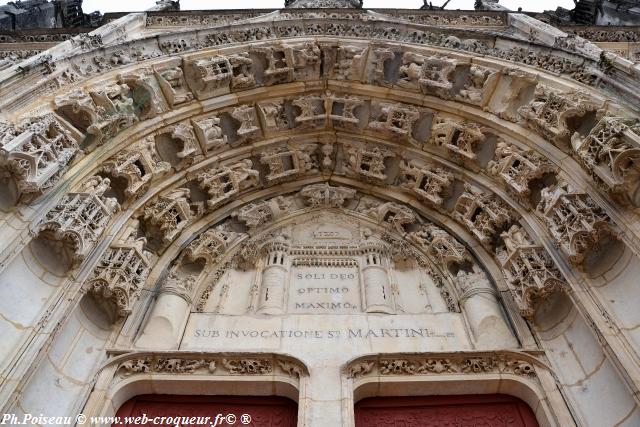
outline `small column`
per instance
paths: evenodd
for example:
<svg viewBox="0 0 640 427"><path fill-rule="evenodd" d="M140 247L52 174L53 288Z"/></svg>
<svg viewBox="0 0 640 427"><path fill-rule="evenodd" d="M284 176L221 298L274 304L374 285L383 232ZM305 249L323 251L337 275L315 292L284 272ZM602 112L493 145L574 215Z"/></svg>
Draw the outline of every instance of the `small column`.
<svg viewBox="0 0 640 427"><path fill-rule="evenodd" d="M136 348L153 349L177 349L190 312L190 308L192 301L192 295L195 288L196 278L192 276L179 277L176 271L171 271L162 285L148 321L142 334L136 342Z"/></svg>
<svg viewBox="0 0 640 427"><path fill-rule="evenodd" d="M461 293L459 303L466 316L475 338L475 344L478 349L496 349L517 348L519 345L505 319L498 299L496 290L492 287L484 272L474 265L473 272L469 273L460 270L455 278Z"/></svg>
<svg viewBox="0 0 640 427"><path fill-rule="evenodd" d="M392 292L389 277L386 266L388 264L385 255L385 248L382 243L376 242L370 237L363 243L364 261L362 268L362 273L365 297L365 311L369 313L378 313L395 314L393 303Z"/></svg>
<svg viewBox="0 0 640 427"><path fill-rule="evenodd" d="M289 245L286 236L280 236L272 242L268 243L263 247L266 253L266 260L262 275L257 313L266 314L274 315L284 313L286 284L288 275L288 261L287 257L289 250Z"/></svg>

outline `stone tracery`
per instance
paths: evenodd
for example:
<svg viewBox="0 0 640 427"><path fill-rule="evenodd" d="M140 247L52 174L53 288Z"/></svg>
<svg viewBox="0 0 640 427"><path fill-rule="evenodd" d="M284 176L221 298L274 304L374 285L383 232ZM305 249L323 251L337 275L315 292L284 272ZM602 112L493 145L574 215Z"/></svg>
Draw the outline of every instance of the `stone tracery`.
<svg viewBox="0 0 640 427"><path fill-rule="evenodd" d="M539 243L548 237L524 231L534 214L543 219L545 228L571 262L580 266L604 238L616 236L620 215L610 215L618 206L604 205L587 191L556 187L545 178L583 180L583 175L559 163L555 148L546 146L540 136L570 154L625 206L637 207L637 125L623 106L602 102L602 94L590 97L549 82L542 71L536 78L526 69L497 67L490 58L480 64L459 52L487 54L559 72L558 82L573 78L591 82L589 65L578 66L569 55L559 59L514 47L507 54L484 40L444 35L424 29L361 25L359 20L349 30L339 21L322 30L309 21L285 27L277 23L291 18L284 12L266 27L258 20L249 31L238 24L222 36L215 30L203 32L201 48L216 46L223 50L194 52L193 40L159 37L162 53L104 55L93 70L82 68L76 82L61 82L53 113L47 113L56 123L45 132L44 145L67 144L48 183L56 204L41 231L51 230L58 217L85 215L77 200L86 199L103 208L100 222L83 238L86 243L70 246L79 262L116 220L126 223L126 215L118 216L112 196L139 216L138 233L112 242L92 270L85 289L114 307L121 319L131 312L152 269L159 295L175 294L198 312L222 313L234 290L229 284L250 262L271 262L273 269L302 251L285 238L258 246L261 230L312 210L337 210L386 228L386 233L406 236L411 248L372 233L362 238L360 251L366 254L368 287L362 309L401 316L412 303L403 300L402 279L375 275L384 270L415 262L429 278L415 283L427 298L433 284L449 311L471 316L470 301L480 295L501 304L496 290L476 253L481 252L464 233L469 232L496 260L520 313L531 321L537 309L557 290L568 290L567 271L554 252ZM427 360L418 368L404 360L385 363L382 374L424 372L494 372L495 365L480 357L459 362ZM68 174L63 176L64 188L54 186L67 168L98 159L92 177L101 182L100 194L86 198ZM187 374L216 368L203 362L169 358L148 369L148 363L132 365L131 370ZM287 308L274 287L270 306L263 301L258 279L251 279L249 311L276 314ZM72 92L68 88L85 86L84 78L98 76L108 66L132 65L140 59L150 59L149 69L129 69L112 79ZM331 249L315 248L323 259L298 258L292 267L354 266L354 259L328 257ZM218 360L230 372L268 374L259 358L243 361ZM224 227L210 228L185 247L188 234L219 220L218 214L229 220ZM202 261L215 289L201 285L199 273L185 270ZM406 44L406 40L458 50L438 53ZM529 376L531 365L515 360L513 374ZM7 125L3 147L14 144L17 126ZM171 160L160 140L170 138L177 160ZM367 364L356 367L354 377L368 374L374 367ZM299 378L299 369L271 363ZM535 132L517 136L523 121ZM359 37L347 41L322 38L326 35ZM539 211L526 213L537 202L536 192L542 193ZM432 22L435 17L415 16L415 22ZM21 197L16 209L22 209L32 196ZM168 52L177 55L169 60L152 58ZM302 91L287 88L302 83L308 86ZM149 95L142 104L137 97L142 90ZM255 100L240 92L255 89ZM223 49L227 43L237 43L231 52ZM495 153L490 141L494 135L498 141ZM223 295L213 308L205 304ZM316 30L314 41L302 38ZM241 44L259 39L250 49ZM59 229L79 227L65 222ZM449 102L441 112L435 104ZM157 126L149 120L163 115ZM498 18L483 21L503 25Z"/></svg>

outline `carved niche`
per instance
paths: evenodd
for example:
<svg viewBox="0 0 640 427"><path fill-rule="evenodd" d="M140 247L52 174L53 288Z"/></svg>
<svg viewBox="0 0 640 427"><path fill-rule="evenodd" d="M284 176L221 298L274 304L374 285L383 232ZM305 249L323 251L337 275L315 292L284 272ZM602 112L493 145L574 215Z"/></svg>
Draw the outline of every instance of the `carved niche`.
<svg viewBox="0 0 640 427"><path fill-rule="evenodd" d="M487 167L489 173L500 177L506 185L508 190L512 193L522 202L528 206L531 193L531 183L533 180L540 179L546 174L555 173L557 168L547 159L533 150L529 149L523 149L500 140L497 145L495 153L495 159L490 162Z"/></svg>
<svg viewBox="0 0 640 427"><path fill-rule="evenodd" d="M229 199L247 189L259 186L260 182L259 172L252 168L253 164L250 159L245 159L234 164L226 166L218 166L196 174L195 178L199 185L208 195L207 208L211 210L215 209Z"/></svg>
<svg viewBox="0 0 640 427"><path fill-rule="evenodd" d="M445 99L451 98L455 92L454 84L456 80L457 74L463 72L462 68L469 69L469 62L465 63L455 59L451 58L436 56L426 56L411 52L406 52L402 58L402 65L399 70L399 78L396 84L401 87L411 89L420 89L425 95L433 95Z"/></svg>
<svg viewBox="0 0 640 427"><path fill-rule="evenodd" d="M231 215L245 224L248 228L253 230L260 226L271 222L282 217L293 210L294 206L294 200L289 197L279 196L268 200L249 204L244 206Z"/></svg>
<svg viewBox="0 0 640 427"><path fill-rule="evenodd" d="M375 130L385 132L397 136L410 137L412 133L414 124L420 117L420 113L418 109L412 106L406 104L388 103L380 103L372 102L371 119L367 127Z"/></svg>
<svg viewBox="0 0 640 427"><path fill-rule="evenodd" d="M240 124L236 132L241 142L242 141L259 136L261 132L255 107L251 105L242 105L233 109L230 116Z"/></svg>
<svg viewBox="0 0 640 427"><path fill-rule="evenodd" d="M293 124L287 110L287 102L284 100L277 100L275 101L271 101L259 103L256 107L265 131L265 133L269 134L288 130L292 128Z"/></svg>
<svg viewBox="0 0 640 427"><path fill-rule="evenodd" d="M240 234L228 230L227 225L224 224L211 228L202 233L185 248L181 255L181 260L187 260L191 262L201 259L205 261L206 266L211 266L217 263L232 243L240 237Z"/></svg>
<svg viewBox="0 0 640 427"><path fill-rule="evenodd" d="M268 167L270 173L265 177L269 183L277 183L301 175L318 171L318 164L316 151L318 146L315 144L302 144L294 146L281 146L272 148L261 153L260 162Z"/></svg>
<svg viewBox="0 0 640 427"><path fill-rule="evenodd" d="M527 232L518 225L513 225L510 229L502 233L501 237L505 246L498 253L498 258L502 266L510 291L522 315L528 318L532 317L540 303L549 295L566 287L561 275L547 251L541 246L533 243Z"/></svg>
<svg viewBox="0 0 640 427"><path fill-rule="evenodd" d="M427 224L416 231L409 233L407 237L409 241L413 242L427 254L431 256L438 261L440 265L449 271L453 270L455 266L460 266L471 259L465 247L459 242L449 233L434 224Z"/></svg>
<svg viewBox="0 0 640 427"><path fill-rule="evenodd" d="M161 243L165 245L173 241L178 235L190 222L194 216L189 199L191 190L182 188L171 190L169 193L159 196L145 205L142 211L142 216L147 232L147 236L157 238Z"/></svg>
<svg viewBox="0 0 640 427"><path fill-rule="evenodd" d="M76 141L72 139L69 132L60 125L53 115L48 115L28 119L18 126L6 122L0 123L0 166L7 171L16 186L18 201L23 202L28 201L42 194L57 182L79 150Z"/></svg>
<svg viewBox="0 0 640 427"><path fill-rule="evenodd" d="M147 137L146 139L120 152L110 159L104 162L102 168L103 172L113 178L122 178L126 180L126 186L123 191L125 199L133 200L145 193L149 187L151 182L167 173L171 168L170 164L161 160L155 148L155 142L153 137Z"/></svg>
<svg viewBox="0 0 640 427"><path fill-rule="evenodd" d="M86 291L96 296L98 301L106 302L108 312L112 313L114 318L125 317L131 312L133 305L137 299L148 275L154 259L154 255L143 249L147 239L142 238L136 239L132 233L119 242L114 244L105 252L93 271L85 286Z"/></svg>
<svg viewBox="0 0 640 427"><path fill-rule="evenodd" d="M364 105L364 100L354 96L331 93L326 94L326 110L330 119L335 126L350 128L358 128L361 119L358 116L358 109Z"/></svg>
<svg viewBox="0 0 640 427"><path fill-rule="evenodd" d="M93 142L100 145L110 138L139 121L130 88L127 84L111 84L106 86L88 90L78 89L68 94L62 95L55 98L56 111L66 118L80 130L93 136Z"/></svg>
<svg viewBox="0 0 640 427"><path fill-rule="evenodd" d="M185 79L184 72L182 68L182 61L179 57L171 60L159 67L153 67L161 89L170 107L173 108L178 105L191 101L194 97Z"/></svg>
<svg viewBox="0 0 640 427"><path fill-rule="evenodd" d="M71 264L76 264L82 261L95 245L105 229L114 213L120 208L116 199L104 197L104 193L109 187L110 183L109 179L95 176L87 180L78 193L68 193L61 200L46 216L37 229L38 239L45 239L51 242L58 242L50 245L62 251L60 255L62 259L69 260Z"/></svg>
<svg viewBox="0 0 640 427"><path fill-rule="evenodd" d="M395 158L396 154L392 151L386 148L379 146L373 146L350 144L344 144L345 160L345 173L350 176L360 177L366 180L379 183L387 180L387 167L385 164L386 159Z"/></svg>
<svg viewBox="0 0 640 427"><path fill-rule="evenodd" d="M305 187L301 190L300 195L305 198L306 204L314 208L319 207L327 207L340 208L344 206L346 200L354 198L356 194L356 190L344 187L333 187L326 183L321 184L316 184Z"/></svg>
<svg viewBox="0 0 640 427"><path fill-rule="evenodd" d="M342 45L344 46L323 46L323 51L325 60L325 74L330 75L334 78L340 80L354 80L358 81L362 80L365 67L365 62L369 50L368 46Z"/></svg>
<svg viewBox="0 0 640 427"><path fill-rule="evenodd" d="M203 153L213 152L228 147L228 137L223 132L221 125L221 119L217 116L214 115L204 119L192 120L193 128L202 149Z"/></svg>
<svg viewBox="0 0 640 427"><path fill-rule="evenodd" d="M405 234L405 227L418 221L418 218L412 210L406 206L391 202L380 204L376 202L371 202L373 206L365 205L362 211L365 215L369 216L375 219L378 224L388 224L401 234Z"/></svg>
<svg viewBox="0 0 640 427"><path fill-rule="evenodd" d="M448 117L437 116L433 124L431 132L430 143L442 147L455 156L458 160L466 163L477 168L477 153L479 145L485 140L485 136L480 128L477 124Z"/></svg>
<svg viewBox="0 0 640 427"><path fill-rule="evenodd" d="M326 108L326 98L320 94L314 94L298 98L292 101L292 105L299 111L294 120L295 124L299 127L304 128L313 128L326 126L327 117Z"/></svg>
<svg viewBox="0 0 640 427"><path fill-rule="evenodd" d="M604 117L600 121L586 138L582 139L575 135L572 142L579 159L593 174L606 190L615 194L622 203L636 208L640 207L640 124L639 120L614 117Z"/></svg>
<svg viewBox="0 0 640 427"><path fill-rule="evenodd" d="M594 113L600 108L584 94L574 92L568 93L562 93L543 85L537 85L534 98L529 104L519 108L518 112L526 121L528 126L536 132L563 149L572 136L573 130L568 120L581 118L590 113Z"/></svg>
<svg viewBox="0 0 640 427"><path fill-rule="evenodd" d="M599 242L608 237L617 237L609 217L593 200L588 194L573 190L567 183L560 182L554 186L542 190L542 197L537 209L541 213L550 232L556 243L574 265L581 265L587 252L598 249Z"/></svg>
<svg viewBox="0 0 640 427"><path fill-rule="evenodd" d="M454 179L453 174L445 169L428 164L420 165L415 161L408 161L402 160L400 163L400 171L399 180L402 187L412 190L420 199L436 207L441 207L448 194L449 189Z"/></svg>
<svg viewBox="0 0 640 427"><path fill-rule="evenodd" d="M268 46L262 46L252 47L251 51L262 56L265 60L265 65L263 71L263 84L267 86L295 81L311 80L318 79L320 75L321 55L320 49L316 43L312 42L307 42L295 44L288 44L281 42Z"/></svg>
<svg viewBox="0 0 640 427"><path fill-rule="evenodd" d="M185 61L185 76L190 87L197 98L201 100L227 92L233 76L232 68L229 59L224 56L214 56L212 57Z"/></svg>
<svg viewBox="0 0 640 427"><path fill-rule="evenodd" d="M484 193L478 189L468 187L465 191L457 200L453 213L454 218L467 227L478 240L488 248L497 239L498 235L507 224L514 220L514 215L512 210L494 194L488 194Z"/></svg>

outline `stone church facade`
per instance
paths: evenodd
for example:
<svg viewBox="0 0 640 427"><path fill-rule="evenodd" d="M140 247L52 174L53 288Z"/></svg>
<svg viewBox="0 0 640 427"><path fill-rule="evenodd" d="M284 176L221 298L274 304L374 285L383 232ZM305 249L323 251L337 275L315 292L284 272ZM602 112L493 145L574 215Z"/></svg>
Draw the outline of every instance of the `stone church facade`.
<svg viewBox="0 0 640 427"><path fill-rule="evenodd" d="M0 73L0 334L0 404L10 426L27 416L70 417L69 425L110 426L112 422L90 418L127 414L198 415L200 403L256 415L251 425L343 426L422 425L639 427L640 423L640 70L632 41L615 53L605 41L636 33L637 28L578 27L570 31L527 14L504 11L491 1L478 2L477 11L363 9L360 1L295 1L280 10L177 11L163 2L154 11L105 16L100 27L47 45L3 63ZM578 35L600 34L594 43ZM15 47L27 43L14 34ZM52 425L40 418L31 425Z"/></svg>

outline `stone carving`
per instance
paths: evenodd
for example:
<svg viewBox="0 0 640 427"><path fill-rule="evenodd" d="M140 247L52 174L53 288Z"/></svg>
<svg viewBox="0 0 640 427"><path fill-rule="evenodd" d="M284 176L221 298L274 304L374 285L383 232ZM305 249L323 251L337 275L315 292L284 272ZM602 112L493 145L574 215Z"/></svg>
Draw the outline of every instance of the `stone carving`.
<svg viewBox="0 0 640 427"><path fill-rule="evenodd" d="M104 254L96 266L86 285L87 291L110 302L115 316L124 317L130 313L133 305L137 299L151 268L152 254L143 249L147 239L142 238L135 240L130 237L123 242L112 245Z"/></svg>
<svg viewBox="0 0 640 427"><path fill-rule="evenodd" d="M389 133L398 136L410 137L415 123L420 117L420 113L416 108L406 104L372 103L372 109L371 120L367 126L372 129Z"/></svg>
<svg viewBox="0 0 640 427"><path fill-rule="evenodd" d="M178 274L174 267L168 274L162 283L159 293L176 295L182 298L189 304L191 304L196 285L196 277L189 275L185 276Z"/></svg>
<svg viewBox="0 0 640 427"><path fill-rule="evenodd" d="M349 374L350 378L357 378L369 374L373 369L375 365L375 361L363 361L356 363L352 364L349 369Z"/></svg>
<svg viewBox="0 0 640 427"><path fill-rule="evenodd" d="M420 199L436 207L441 207L448 194L449 189L453 182L454 178L452 173L442 168L431 165L420 165L414 161L408 161L402 160L400 163L400 171L399 180L402 187L412 190Z"/></svg>
<svg viewBox="0 0 640 427"><path fill-rule="evenodd" d="M356 192L355 190L344 187L332 187L327 183L322 184L316 184L308 186L302 189L300 193L306 200L307 205L314 207L328 207L339 208L343 207L347 199L351 199L355 196Z"/></svg>
<svg viewBox="0 0 640 427"><path fill-rule="evenodd" d="M273 375L276 365L284 372L295 379L299 379L307 374L305 367L296 361L277 357L254 358L241 355L221 357L215 357L198 355L194 356L175 354L176 355L137 356L121 362L115 372L122 377L128 377L141 374L157 374L190 375L196 374L235 375Z"/></svg>
<svg viewBox="0 0 640 427"><path fill-rule="evenodd" d="M396 157L395 153L385 148L374 146L370 147L345 144L344 146L346 157L346 164L347 168L345 171L347 175L363 177L366 180L370 180L376 182L384 182L387 178L385 160L388 158Z"/></svg>
<svg viewBox="0 0 640 427"><path fill-rule="evenodd" d="M416 223L418 219L413 211L406 206L391 202L377 205L366 209L363 213L375 219L379 224L388 223L400 233L405 234L405 227L411 224Z"/></svg>
<svg viewBox="0 0 640 427"><path fill-rule="evenodd" d="M490 173L501 178L506 185L508 190L512 193L522 202L528 206L531 193L531 188L530 184L534 180L542 178L546 174L553 173L557 170L551 162L543 156L530 149L525 150L500 140L496 148L495 155L495 160L489 162L487 168Z"/></svg>
<svg viewBox="0 0 640 427"><path fill-rule="evenodd" d="M301 175L318 171L318 163L316 154L317 144L306 144L295 147L282 146L263 151L260 157L260 162L268 167L270 173L265 177L269 183L277 183Z"/></svg>
<svg viewBox="0 0 640 427"><path fill-rule="evenodd" d="M169 128L171 138L178 144L178 150L175 155L181 161L175 168L181 169L190 165L194 162L198 151L199 144L194 132L193 128L189 122L183 122Z"/></svg>
<svg viewBox="0 0 640 427"><path fill-rule="evenodd" d="M295 99L292 103L299 111L294 120L299 127L319 127L325 125L327 114L325 110L326 106L325 96L319 95L308 95L303 97Z"/></svg>
<svg viewBox="0 0 640 427"><path fill-rule="evenodd" d="M539 134L562 148L569 142L573 132L568 123L568 119L584 117L587 113L597 111L598 107L584 95L579 93L561 93L543 85L537 85L534 98L528 105L523 106L518 109L519 114L526 119L527 125Z"/></svg>
<svg viewBox="0 0 640 427"><path fill-rule="evenodd" d="M264 359L223 359L222 364L227 371L231 374L238 375L263 375L273 373L273 365L271 361Z"/></svg>
<svg viewBox="0 0 640 427"><path fill-rule="evenodd" d="M216 116L212 116L208 118L197 120L192 120L192 125L201 147L204 153L213 152L228 147L228 140L227 136L223 134L223 130L221 126L221 120Z"/></svg>
<svg viewBox="0 0 640 427"><path fill-rule="evenodd" d="M170 107L174 107L180 104L191 101L194 97L189 88L185 79L184 73L180 64L181 60L177 59L165 69L155 70L155 74L161 89Z"/></svg>
<svg viewBox="0 0 640 427"><path fill-rule="evenodd" d="M366 74L368 81L381 85L388 86L389 84L385 78L385 66L387 62L393 60L396 55L394 47L387 48L385 47L373 47L369 54L369 60L366 69Z"/></svg>
<svg viewBox="0 0 640 427"><path fill-rule="evenodd" d="M428 57L411 52L408 52L403 55L403 64L400 68L400 73L397 85L401 87L412 89L421 89L424 94L437 96L446 99L451 98L454 87L454 82L458 61L449 58L436 56Z"/></svg>
<svg viewBox="0 0 640 427"><path fill-rule="evenodd" d="M360 122L360 120L357 115L358 108L364 106L364 100L354 96L346 95L340 95L332 93L328 93L326 97L326 110L334 126L338 126L350 128L357 128Z"/></svg>
<svg viewBox="0 0 640 427"><path fill-rule="evenodd" d="M131 95L140 120L148 120L167 110L168 105L165 105L163 93L159 83L151 68L141 68L135 70L126 72L118 77L118 81L128 86L131 90Z"/></svg>
<svg viewBox="0 0 640 427"><path fill-rule="evenodd" d="M452 270L457 265L461 265L471 259L465 247L450 234L444 230L432 224L427 224L418 230L408 234L408 240L418 245L423 251L439 261L440 265L448 271Z"/></svg>
<svg viewBox="0 0 640 427"><path fill-rule="evenodd" d="M282 196L279 196L269 200L250 204L244 206L231 215L235 217L240 221L244 223L251 229L255 229L260 226L281 217L285 214L290 212L294 209L294 204L292 198L286 198Z"/></svg>
<svg viewBox="0 0 640 427"><path fill-rule="evenodd" d="M479 65L471 65L468 74L467 81L463 87L454 98L460 101L479 106L484 106L489 102L489 98L497 84L501 73Z"/></svg>
<svg viewBox="0 0 640 427"><path fill-rule="evenodd" d="M42 194L57 182L79 150L77 144L71 137L68 131L63 128L53 115L49 114L44 116L29 119L18 126L5 122L0 123L0 167L6 170L16 185L20 202L28 201Z"/></svg>
<svg viewBox="0 0 640 427"><path fill-rule="evenodd" d="M250 105L243 105L233 109L231 116L240 123L240 125L236 132L239 138L243 140L255 137L260 134L260 128L258 125L258 118L254 107Z"/></svg>
<svg viewBox="0 0 640 427"><path fill-rule="evenodd" d="M311 8L309 9L328 8L334 9L343 8L354 8L358 9L362 7L363 1L361 0L285 0L285 7L290 8Z"/></svg>
<svg viewBox="0 0 640 427"><path fill-rule="evenodd" d="M613 117L603 117L588 136L582 139L576 133L572 139L572 144L578 158L602 185L606 189L616 195L621 202L636 208L640 207L640 124L637 120Z"/></svg>
<svg viewBox="0 0 640 427"><path fill-rule="evenodd" d="M617 236L611 225L610 218L593 200L588 194L574 191L567 183L560 182L554 186L542 189L541 200L537 208L542 215L556 243L575 265L581 265L587 252L598 248L599 242L607 236Z"/></svg>
<svg viewBox="0 0 640 427"><path fill-rule="evenodd" d="M129 360L121 364L121 365L118 369L124 377L136 374L143 374L147 373L151 371L151 358L143 358L141 359L137 359Z"/></svg>
<svg viewBox="0 0 640 427"><path fill-rule="evenodd" d="M528 318L532 317L539 304L549 295L566 287L561 275L548 253L543 247L534 243L526 232L518 225L514 225L500 235L506 247L498 252L498 258L502 265L510 291L522 315Z"/></svg>
<svg viewBox="0 0 640 427"><path fill-rule="evenodd" d="M267 64L263 71L263 83L267 86L284 83L296 80L303 80L316 79L320 77L321 53L319 47L314 42L306 42L299 44L286 44L281 42L268 46L253 47L252 51L264 56Z"/></svg>
<svg viewBox="0 0 640 427"><path fill-rule="evenodd" d="M229 59L223 56L214 56L209 58L185 61L185 72L187 81L191 89L197 98L201 100L224 93L229 90L229 86L233 78L233 71Z"/></svg>
<svg viewBox="0 0 640 427"><path fill-rule="evenodd" d="M231 198L243 191L260 185L260 179L259 172L253 169L253 164L250 159L246 159L232 165L215 167L196 174L196 179L200 187L208 194L209 198L206 203L209 210L213 210L221 205Z"/></svg>
<svg viewBox="0 0 640 427"><path fill-rule="evenodd" d="M514 220L514 215L511 209L502 201L496 196L492 194L486 194L477 189L473 188L467 187L466 191L458 198L453 214L454 219L465 225L482 244L488 247L495 241L502 230L508 223Z"/></svg>
<svg viewBox="0 0 640 427"><path fill-rule="evenodd" d="M189 260L191 262L201 259L205 260L206 266L211 266L219 261L219 259L235 240L239 238L239 234L228 230L223 223L222 225L209 229L200 235L186 247L182 253L182 258Z"/></svg>
<svg viewBox="0 0 640 427"><path fill-rule="evenodd" d="M345 80L361 80L365 67L365 60L369 51L368 47L343 45L335 49L335 59L333 64L332 72L336 79Z"/></svg>
<svg viewBox="0 0 640 427"><path fill-rule="evenodd" d="M154 371L162 373L181 374L192 374L201 368L205 368L206 367L209 373L214 373L216 369L216 365L215 361L209 362L203 359L196 359L192 360L180 358L158 358L156 362Z"/></svg>
<svg viewBox="0 0 640 427"><path fill-rule="evenodd" d="M461 160L475 166L476 162L478 146L484 141L485 137L479 126L474 123L469 122L465 122L448 117L443 117L437 116L432 127L430 143L444 148Z"/></svg>
<svg viewBox="0 0 640 427"><path fill-rule="evenodd" d="M167 244L173 241L178 235L189 223L194 216L192 212L189 199L190 195L190 190L183 188L178 188L158 197L145 205L142 214L145 224L149 227L148 231L148 235L152 234L158 237L163 244Z"/></svg>
<svg viewBox="0 0 640 427"><path fill-rule="evenodd" d="M258 104L258 110L266 133L267 132L275 132L288 130L293 127L289 117L285 108L286 107L284 99L279 101L271 101Z"/></svg>
<svg viewBox="0 0 640 427"><path fill-rule="evenodd" d="M532 378L536 378L535 362L531 360L523 360L520 353L503 352L490 354L482 353L463 352L438 355L408 355L394 359L381 356L375 360L357 360L348 365L347 370L350 377L355 379L370 375L396 376L413 375L447 375L454 374L461 375L470 373L479 374L508 374Z"/></svg>
<svg viewBox="0 0 640 427"><path fill-rule="evenodd" d="M79 263L92 249L104 231L114 213L120 208L116 199L103 197L110 184L110 180L106 178L92 177L84 183L83 188L77 193L67 193L52 210L47 213L46 217L38 227L37 232L38 236L54 242L59 242L60 249L67 255L62 257L68 259L74 264Z"/></svg>
<svg viewBox="0 0 640 427"><path fill-rule="evenodd" d="M130 88L125 84L114 84L88 91L78 89L68 94L55 97L55 104L59 113L69 119L75 126L93 136L94 142L99 145L104 143L106 139L110 138L139 121L135 108Z"/></svg>
<svg viewBox="0 0 640 427"><path fill-rule="evenodd" d="M130 201L137 198L146 192L149 187L151 182L167 173L171 168L170 164L161 160L157 153L153 137L149 137L144 140L134 145L130 148L121 151L113 157L103 163L102 168L103 172L113 178L122 178L126 180L127 184L124 190L124 196Z"/></svg>
<svg viewBox="0 0 640 427"><path fill-rule="evenodd" d="M277 360L277 363L281 370L286 373L293 378L301 378L304 374L304 368L298 364L290 361L282 360Z"/></svg>

